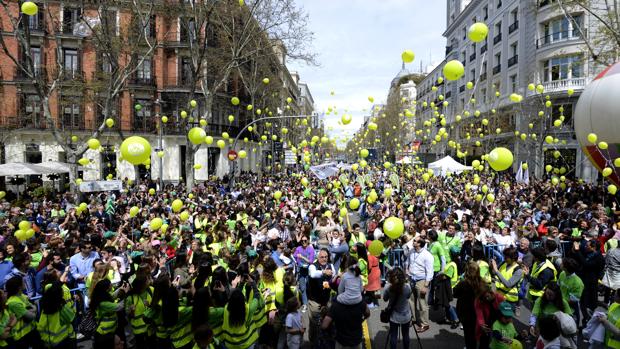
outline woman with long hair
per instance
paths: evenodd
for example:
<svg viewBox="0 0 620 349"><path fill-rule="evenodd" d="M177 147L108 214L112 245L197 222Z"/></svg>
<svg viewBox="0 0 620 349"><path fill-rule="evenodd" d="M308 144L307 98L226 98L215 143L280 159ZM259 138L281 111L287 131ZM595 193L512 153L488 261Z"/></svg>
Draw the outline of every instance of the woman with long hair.
<svg viewBox="0 0 620 349"><path fill-rule="evenodd" d="M165 307L168 314L170 307L170 303L174 302L173 307L178 306L178 298L176 301L172 300L167 297L171 285L168 273L164 273L155 280L153 287L153 293L151 302L149 306L145 311L145 317L155 326L155 348L159 349L170 348L169 327L166 327L164 323L164 309Z"/></svg>
<svg viewBox="0 0 620 349"><path fill-rule="evenodd" d="M551 316L558 311L564 312L565 314L572 315L572 309L562 294L560 286L555 282L551 282L545 287L543 295L536 300L533 306L530 319L530 331L532 334L536 334L536 329L537 319L544 316Z"/></svg>
<svg viewBox="0 0 620 349"><path fill-rule="evenodd" d="M125 311L129 320L135 339L136 346L140 348L147 347L147 339L149 327L144 320L144 314L147 308L150 304L152 300L152 295L153 291L150 286L149 281L150 279L142 275L134 278L131 289L129 292L125 302Z"/></svg>
<svg viewBox="0 0 620 349"><path fill-rule="evenodd" d="M388 277L388 282L385 287L383 293L383 300L387 302L391 308L389 336L391 349L396 349L399 329L400 329L402 337L403 348L408 349L410 342L409 331L411 324L412 313L409 304L409 299L412 293L410 285L406 282L406 278L405 274L401 268L397 267L389 272Z"/></svg>
<svg viewBox="0 0 620 349"><path fill-rule="evenodd" d="M480 275L479 265L474 261L470 261L465 264L464 273L464 277L453 289L453 294L456 299L457 297L456 311L461 324L463 325L465 344L466 349L476 349L477 345L476 336L476 315L474 305L475 300L484 290L487 284Z"/></svg>
<svg viewBox="0 0 620 349"><path fill-rule="evenodd" d="M182 301L180 300L176 282L173 282L171 287L168 288L168 292L166 296L168 302L163 303L163 322L164 326L170 329L170 339L173 348L177 349L181 348L185 349L189 349L193 347L192 328L192 318L193 310L189 295Z"/></svg>
<svg viewBox="0 0 620 349"><path fill-rule="evenodd" d="M6 282L5 287L7 294L7 305L10 315L14 317L17 321L11 331L12 348L20 348L39 347L41 343L39 334L36 328L36 323L35 323L37 312L36 306L29 301L27 297L23 292L24 284L22 277L16 276L10 279Z"/></svg>
<svg viewBox="0 0 620 349"><path fill-rule="evenodd" d="M94 341L93 345L94 349L106 349L114 346L115 334L118 323L117 312L123 311L123 303L120 302L129 289L129 285L124 283L115 294L112 294L112 284L110 280L106 279L102 279L94 285L91 296L90 303L90 309L94 310L96 315L95 317L97 321L98 325L94 335Z"/></svg>
<svg viewBox="0 0 620 349"><path fill-rule="evenodd" d="M68 348L76 348L76 338L72 323L75 317L75 311L72 306L65 301L63 286L60 282L55 282L46 287L42 297L40 301L41 313L37 326L43 345L48 348Z"/></svg>
<svg viewBox="0 0 620 349"><path fill-rule="evenodd" d="M245 292L239 288L234 288L231 292L230 299L224 310L223 320L221 328L215 330L217 336L225 347L229 349L241 349L252 348L258 340L260 327L264 324L264 302L258 290L253 282L246 285ZM244 295L244 293L248 294L248 300Z"/></svg>

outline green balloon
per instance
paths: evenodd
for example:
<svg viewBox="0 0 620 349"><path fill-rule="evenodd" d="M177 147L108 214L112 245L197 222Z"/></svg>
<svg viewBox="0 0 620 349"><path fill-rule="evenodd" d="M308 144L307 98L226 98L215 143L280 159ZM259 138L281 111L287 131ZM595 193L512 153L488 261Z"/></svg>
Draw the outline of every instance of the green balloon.
<svg viewBox="0 0 620 349"><path fill-rule="evenodd" d="M309 198L311 194L311 193L309 189L305 189L303 193L305 198Z"/></svg>

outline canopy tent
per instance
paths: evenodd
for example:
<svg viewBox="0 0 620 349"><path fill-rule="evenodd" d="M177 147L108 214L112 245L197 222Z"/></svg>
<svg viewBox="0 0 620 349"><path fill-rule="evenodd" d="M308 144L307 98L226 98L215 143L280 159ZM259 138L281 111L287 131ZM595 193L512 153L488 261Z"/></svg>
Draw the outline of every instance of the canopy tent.
<svg viewBox="0 0 620 349"><path fill-rule="evenodd" d="M428 169L431 169L435 175L440 175L444 176L448 173L459 173L467 170L471 170L472 168L471 166L467 166L463 165L455 160L449 156L445 157L432 163L428 164Z"/></svg>
<svg viewBox="0 0 620 349"><path fill-rule="evenodd" d="M56 173L66 173L70 172L70 165L65 163L50 162L48 163L41 163L37 164L27 163L9 163L0 165L0 176L12 176L35 175L40 175Z"/></svg>

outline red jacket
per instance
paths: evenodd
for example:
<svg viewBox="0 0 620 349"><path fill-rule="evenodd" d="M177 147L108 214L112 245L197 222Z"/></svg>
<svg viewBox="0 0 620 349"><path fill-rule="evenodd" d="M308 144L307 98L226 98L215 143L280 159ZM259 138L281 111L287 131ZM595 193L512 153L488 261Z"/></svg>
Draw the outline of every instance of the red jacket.
<svg viewBox="0 0 620 349"><path fill-rule="evenodd" d="M381 272L379 266L379 262L378 258L368 253L368 267L369 271L368 276L368 282L365 288L366 291L372 292L381 289Z"/></svg>
<svg viewBox="0 0 620 349"><path fill-rule="evenodd" d="M490 304L486 302L482 302L478 296L474 302L474 306L476 314L476 340L479 341L483 334L482 325L486 324L490 327L492 327L492 320L496 317L493 312L499 312L499 304L505 299L504 296L497 292L495 292L495 300Z"/></svg>

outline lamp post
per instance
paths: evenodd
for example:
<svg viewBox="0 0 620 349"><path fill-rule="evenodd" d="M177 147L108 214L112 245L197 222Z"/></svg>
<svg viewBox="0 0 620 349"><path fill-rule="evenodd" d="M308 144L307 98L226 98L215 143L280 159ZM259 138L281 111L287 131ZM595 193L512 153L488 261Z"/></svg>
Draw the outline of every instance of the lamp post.
<svg viewBox="0 0 620 349"><path fill-rule="evenodd" d="M262 121L273 120L288 119L303 118L307 118L309 115L286 115L282 116L272 116L260 118L252 121L244 126L238 133L233 142L232 147L233 150L236 149L237 144L239 139L241 135L248 127L253 125L258 122ZM229 183L229 188L233 188L236 174L236 159L232 164L230 174L231 172L231 177ZM273 153L272 156L273 158Z"/></svg>

